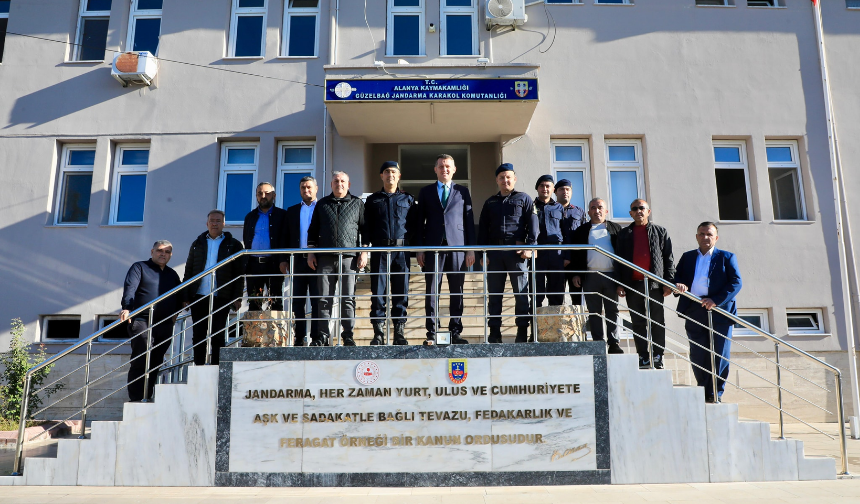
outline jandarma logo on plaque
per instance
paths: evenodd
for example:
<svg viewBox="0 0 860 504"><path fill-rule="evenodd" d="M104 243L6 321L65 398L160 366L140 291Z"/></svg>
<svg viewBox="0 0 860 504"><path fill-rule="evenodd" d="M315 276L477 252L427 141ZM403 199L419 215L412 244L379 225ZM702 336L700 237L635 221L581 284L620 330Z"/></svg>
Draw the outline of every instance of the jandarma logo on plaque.
<svg viewBox="0 0 860 504"><path fill-rule="evenodd" d="M468 373L467 359L449 359L448 364L448 376L451 381L456 384L461 384L466 380Z"/></svg>
<svg viewBox="0 0 860 504"><path fill-rule="evenodd" d="M376 382L379 378L380 374L380 370L377 364L372 361L362 361L356 366L355 375L356 380L363 385L370 385Z"/></svg>

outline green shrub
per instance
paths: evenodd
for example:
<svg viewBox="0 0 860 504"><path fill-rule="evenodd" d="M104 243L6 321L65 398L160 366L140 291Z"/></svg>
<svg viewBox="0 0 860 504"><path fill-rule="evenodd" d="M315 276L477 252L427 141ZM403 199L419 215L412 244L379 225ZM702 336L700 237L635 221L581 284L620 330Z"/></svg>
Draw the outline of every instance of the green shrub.
<svg viewBox="0 0 860 504"><path fill-rule="evenodd" d="M21 405L24 393L24 380L27 369L45 360L47 356L44 345L39 345L39 351L31 355L29 351L31 344L24 339L25 327L20 318L12 319L12 337L9 350L0 354L0 365L3 369L0 375L0 419L10 420L16 423L20 421ZM49 365L32 374L31 391L37 390L48 376L53 365ZM42 403L41 395L31 393L25 418L32 418L31 412L39 409ZM63 388L63 383L58 383L41 392L45 397L49 397Z"/></svg>

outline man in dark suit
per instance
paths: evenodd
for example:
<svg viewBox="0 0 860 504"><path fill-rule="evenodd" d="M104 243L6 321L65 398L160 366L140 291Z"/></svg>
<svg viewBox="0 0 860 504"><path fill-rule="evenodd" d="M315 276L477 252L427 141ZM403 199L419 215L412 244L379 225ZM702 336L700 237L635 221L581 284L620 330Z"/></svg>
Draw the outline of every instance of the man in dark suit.
<svg viewBox="0 0 860 504"><path fill-rule="evenodd" d="M447 154L441 154L437 158L434 170L438 181L421 189L415 213L414 238L415 246L432 248L442 246L475 246L476 239L471 197L468 189L452 182L456 169L453 157ZM463 327L461 319L464 305L463 294L464 272L475 263L474 251L465 252L417 253L417 261L426 274L427 295L425 303L427 338L423 345L435 345L438 310L436 302L442 278L441 273L446 271L450 295L450 311L449 330L452 334L451 343L464 344L468 341L460 337ZM436 264L440 270L433 271Z"/></svg>
<svg viewBox="0 0 860 504"><path fill-rule="evenodd" d="M319 296L318 281L313 270L308 266L306 254L294 255L292 277L292 307L295 323L295 333L294 346L304 346L307 334L306 308L308 295L310 297L311 313L311 336L318 333L318 306ZM287 213L288 242L287 247L291 249L306 249L308 229L317 203L316 197L318 190L317 181L311 176L305 176L300 181L301 202L288 208ZM287 274L289 266L289 262L283 260L280 264L281 273Z"/></svg>
<svg viewBox="0 0 860 504"><path fill-rule="evenodd" d="M713 388L708 314L715 306L736 316L737 308L735 299L742 286L741 276L735 254L714 247L719 239L717 226L712 222L703 222L698 226L696 237L699 248L683 254L677 265L675 280L677 289L682 293L689 291L702 299L699 304L682 295L677 306L678 315L686 319L685 327L690 343L690 358L697 384L704 387L706 402L719 402L723 393L729 370L729 359L733 323L727 317L712 313L714 357L719 376L716 397Z"/></svg>
<svg viewBox="0 0 860 504"><path fill-rule="evenodd" d="M245 248L249 250L286 249L288 238L286 211L274 206L275 190L270 182L261 182L256 189L258 207L250 211L244 219L243 240ZM270 310L283 310L282 288L283 280L279 267L282 258L264 254L256 255L251 254L248 258L246 274L250 275L246 279L250 310L261 310L264 299L264 286L268 291L266 298L271 299Z"/></svg>

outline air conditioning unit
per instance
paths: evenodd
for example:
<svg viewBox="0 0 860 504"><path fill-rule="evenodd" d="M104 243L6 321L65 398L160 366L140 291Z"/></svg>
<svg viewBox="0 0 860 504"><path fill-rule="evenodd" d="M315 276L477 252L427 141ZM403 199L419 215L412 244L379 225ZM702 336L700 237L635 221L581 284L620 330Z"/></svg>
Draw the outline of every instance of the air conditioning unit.
<svg viewBox="0 0 860 504"><path fill-rule="evenodd" d="M112 65L111 75L126 87L131 84L142 85L149 86L157 72L157 62L155 57L148 51L136 52L116 53Z"/></svg>
<svg viewBox="0 0 860 504"><path fill-rule="evenodd" d="M495 25L509 25L516 29L516 26L524 24L527 20L527 16L525 13L525 0L487 0L486 21L488 31Z"/></svg>

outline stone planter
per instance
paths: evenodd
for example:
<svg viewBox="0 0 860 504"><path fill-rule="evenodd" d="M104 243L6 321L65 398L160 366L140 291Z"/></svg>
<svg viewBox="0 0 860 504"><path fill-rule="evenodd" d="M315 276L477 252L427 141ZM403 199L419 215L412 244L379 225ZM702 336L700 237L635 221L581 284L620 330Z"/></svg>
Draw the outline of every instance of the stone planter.
<svg viewBox="0 0 860 504"><path fill-rule="evenodd" d="M585 325L587 318L584 307L577 305L564 305L560 306L546 306L537 308L538 342L558 342L585 341Z"/></svg>
<svg viewBox="0 0 860 504"><path fill-rule="evenodd" d="M244 334L242 344L243 347L284 347L289 346L286 311L248 311L243 315L242 320L244 330Z"/></svg>

